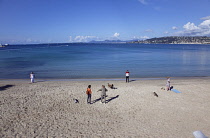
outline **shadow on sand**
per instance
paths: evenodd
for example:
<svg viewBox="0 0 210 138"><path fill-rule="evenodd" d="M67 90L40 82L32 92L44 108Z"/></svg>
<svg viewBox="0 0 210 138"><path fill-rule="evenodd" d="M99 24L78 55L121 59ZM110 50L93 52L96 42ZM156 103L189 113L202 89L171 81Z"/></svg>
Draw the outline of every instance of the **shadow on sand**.
<svg viewBox="0 0 210 138"><path fill-rule="evenodd" d="M113 100L119 97L119 95L118 95L114 97L110 97L107 101L106 99L106 103L108 103ZM99 98L93 101L92 102L91 104L93 104L101 100L101 98ZM108 97L107 95L106 97Z"/></svg>
<svg viewBox="0 0 210 138"><path fill-rule="evenodd" d="M114 97L110 97L110 99L106 100L106 103L108 103L113 100L119 97L119 95L118 95Z"/></svg>
<svg viewBox="0 0 210 138"><path fill-rule="evenodd" d="M99 98L95 100L90 103L93 104L101 100L101 98Z"/></svg>
<svg viewBox="0 0 210 138"><path fill-rule="evenodd" d="M2 86L0 87L0 91L2 91L14 86L16 85L4 85L6 86Z"/></svg>

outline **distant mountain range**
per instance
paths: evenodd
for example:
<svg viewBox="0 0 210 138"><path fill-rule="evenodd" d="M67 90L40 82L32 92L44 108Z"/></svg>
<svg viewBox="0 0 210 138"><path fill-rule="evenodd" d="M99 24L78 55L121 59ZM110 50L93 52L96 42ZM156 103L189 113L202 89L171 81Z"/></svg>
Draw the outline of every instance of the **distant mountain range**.
<svg viewBox="0 0 210 138"><path fill-rule="evenodd" d="M125 43L129 41L116 40L111 40L97 41L93 40L93 41L88 42L91 43Z"/></svg>
<svg viewBox="0 0 210 138"><path fill-rule="evenodd" d="M129 43L138 43L153 44L210 44L210 37L204 36L169 36L171 37L167 37L153 38L144 40L132 41Z"/></svg>
<svg viewBox="0 0 210 138"><path fill-rule="evenodd" d="M88 42L73 42L76 43L134 43L151 44L210 44L210 37L206 36L171 36L167 37L164 37L154 38L143 40L124 40L126 41L118 40L113 40L95 41L95 40ZM42 45L55 46L59 45L68 46L68 44L72 44L70 43L41 43L41 46ZM0 43L0 47L10 46L8 45L10 44L1 45ZM23 44L26 45L40 45L40 44ZM18 45L20 44L15 44Z"/></svg>
<svg viewBox="0 0 210 138"><path fill-rule="evenodd" d="M210 44L210 37L204 36L171 36L167 37L164 37L154 38L143 40L129 40L125 41L119 40L112 40L96 41L91 41L88 43L136 43L153 44Z"/></svg>

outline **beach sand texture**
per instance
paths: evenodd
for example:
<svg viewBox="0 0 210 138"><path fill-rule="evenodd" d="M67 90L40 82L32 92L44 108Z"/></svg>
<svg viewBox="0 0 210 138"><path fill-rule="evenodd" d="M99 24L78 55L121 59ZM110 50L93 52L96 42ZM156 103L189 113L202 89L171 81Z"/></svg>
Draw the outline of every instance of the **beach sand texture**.
<svg viewBox="0 0 210 138"><path fill-rule="evenodd" d="M87 81L40 81L33 84L29 84L29 80L0 80L0 137L25 137L29 138L34 137L83 137L87 138L114 137L167 138L194 138L193 132L200 129L206 136L210 137L210 77L203 77L201 78L181 78L171 79L171 85L183 93L176 93L171 91L161 90L163 86L165 89L166 79L154 80L136 80L126 84L124 80L115 81L117 80ZM100 92L95 92L104 84L108 90L107 104L100 104ZM85 92L88 84L92 85L92 100L93 104L87 104L86 100L87 96ZM107 83L113 83L117 89L112 89L108 88ZM74 103L73 98L79 99L79 103ZM158 97L154 96L153 92L157 93Z"/></svg>

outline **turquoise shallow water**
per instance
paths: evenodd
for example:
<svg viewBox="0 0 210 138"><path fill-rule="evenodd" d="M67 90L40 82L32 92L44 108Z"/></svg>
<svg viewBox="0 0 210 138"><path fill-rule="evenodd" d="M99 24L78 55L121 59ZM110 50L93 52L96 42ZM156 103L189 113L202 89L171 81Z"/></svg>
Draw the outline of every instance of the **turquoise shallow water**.
<svg viewBox="0 0 210 138"><path fill-rule="evenodd" d="M132 78L151 78L171 76L172 77L191 77L210 76L210 45L178 45L156 44L85 44L55 44L25 45L11 45L0 49L0 79L22 79L29 78L29 74L32 70L35 73L37 78L60 79L105 78L124 78L125 72L128 69Z"/></svg>

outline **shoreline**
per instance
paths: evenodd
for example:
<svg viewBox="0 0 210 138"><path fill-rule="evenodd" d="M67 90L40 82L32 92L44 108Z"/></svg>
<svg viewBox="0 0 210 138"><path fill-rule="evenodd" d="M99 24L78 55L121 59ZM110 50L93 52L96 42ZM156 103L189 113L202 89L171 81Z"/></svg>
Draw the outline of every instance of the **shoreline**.
<svg viewBox="0 0 210 138"><path fill-rule="evenodd" d="M35 82L48 81L123 81L126 79L124 78L85 78L79 79L81 78L76 79L78 78L74 79L53 79L49 78L37 79L35 77ZM166 80L167 77L148 77L144 78L130 78L130 81L145 80ZM202 76L190 77L186 76L188 77L169 77L172 79L176 79L174 80L179 79L210 79L210 76ZM30 81L30 79L0 79L0 81Z"/></svg>

